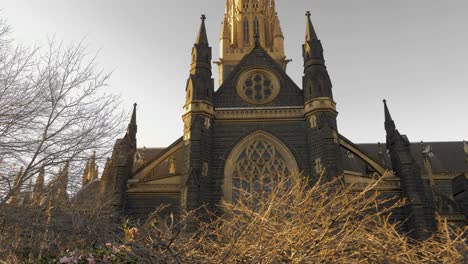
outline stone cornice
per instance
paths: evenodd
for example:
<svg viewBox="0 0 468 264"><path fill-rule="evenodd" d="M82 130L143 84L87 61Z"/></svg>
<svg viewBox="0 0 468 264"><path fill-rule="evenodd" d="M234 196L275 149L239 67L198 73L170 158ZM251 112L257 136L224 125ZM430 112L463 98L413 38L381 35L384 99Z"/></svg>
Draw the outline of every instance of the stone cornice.
<svg viewBox="0 0 468 264"><path fill-rule="evenodd" d="M442 215L440 215L440 217L445 218L449 221L454 222L462 222L466 221L465 215L460 213L456 213L458 214Z"/></svg>
<svg viewBox="0 0 468 264"><path fill-rule="evenodd" d="M301 106L294 106L292 107L260 107L238 108L216 108L215 112L215 116L216 120L244 121L265 120L282 120L286 119L291 120L304 120L304 108Z"/></svg>
<svg viewBox="0 0 468 264"><path fill-rule="evenodd" d="M422 179L428 179L432 178L434 180L451 180L461 175L465 175L464 174L463 172L450 172L438 173L434 173L431 175L428 174L423 172L421 176L422 176Z"/></svg>
<svg viewBox="0 0 468 264"><path fill-rule="evenodd" d="M401 191L400 185L400 181L398 180L383 180L376 185L373 190L382 191ZM368 187L370 183L366 182L359 182L357 183L353 183L353 189L359 190L363 190L367 187Z"/></svg>
<svg viewBox="0 0 468 264"><path fill-rule="evenodd" d="M140 183L136 183L134 184L130 184L127 193L144 193L148 192L161 193L179 193L180 191L180 185L178 184L150 184Z"/></svg>
<svg viewBox="0 0 468 264"><path fill-rule="evenodd" d="M203 113L207 114L211 116L214 116L214 110L213 106L210 102L202 100L195 100L197 101L192 101L184 106L184 112L183 116L185 116L191 113Z"/></svg>
<svg viewBox="0 0 468 264"><path fill-rule="evenodd" d="M305 104L304 111L306 115L310 115L315 113L316 112L320 112L325 111L332 112L336 114L338 114L337 110L336 109L336 104L331 98L325 97L321 97L319 98L315 98L306 102Z"/></svg>

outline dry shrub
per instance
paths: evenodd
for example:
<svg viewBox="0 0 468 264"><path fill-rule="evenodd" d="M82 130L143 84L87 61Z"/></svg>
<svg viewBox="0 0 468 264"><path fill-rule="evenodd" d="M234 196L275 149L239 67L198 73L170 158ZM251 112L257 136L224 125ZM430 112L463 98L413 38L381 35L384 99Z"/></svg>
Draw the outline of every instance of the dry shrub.
<svg viewBox="0 0 468 264"><path fill-rule="evenodd" d="M67 205L51 207L49 206L37 207L3 207L0 211L0 263L37 263L38 260L54 259L64 253L66 249L77 250L87 250L92 248L96 245L104 244L108 241L116 240L118 227L110 211L105 206L76 204L71 204Z"/></svg>
<svg viewBox="0 0 468 264"><path fill-rule="evenodd" d="M197 220L197 212L192 212L177 220L171 215L167 217L154 216L142 228L142 232L139 238L132 242L132 256L140 263L363 263L464 263L467 254L466 237L466 229L454 229L442 220L439 231L430 238L421 242L413 240L401 233L399 223L392 221L391 212L403 205L401 201L386 198L374 190L379 180L372 181L364 190L356 191L353 185L343 185L340 178L330 182L319 182L311 184L305 177L278 177L274 180L269 179L268 184L262 178L257 186L263 186L260 191L237 190L239 197L235 203L223 203L221 207L222 214L213 214L213 221L199 221L197 226L190 224Z"/></svg>
<svg viewBox="0 0 468 264"><path fill-rule="evenodd" d="M380 180L373 180L366 188L357 190L356 186L343 184L341 177L333 181L311 183L305 176L260 179L254 186L260 187L253 191L235 190L236 201L232 203L222 202L217 212L211 212L204 208L178 216L163 214L168 211L162 206L142 225L126 224L119 230L109 212L93 205L78 205L50 210L10 208L0 211L0 258L8 263L18 263L25 261L47 263L55 263L65 255L82 263L87 263L86 256L94 255L93 259L105 263L467 263L466 228L452 228L444 219L440 219L439 231L425 241L415 241L401 233L400 224L393 219L391 214L405 203L374 191ZM104 262L104 257L112 262Z"/></svg>

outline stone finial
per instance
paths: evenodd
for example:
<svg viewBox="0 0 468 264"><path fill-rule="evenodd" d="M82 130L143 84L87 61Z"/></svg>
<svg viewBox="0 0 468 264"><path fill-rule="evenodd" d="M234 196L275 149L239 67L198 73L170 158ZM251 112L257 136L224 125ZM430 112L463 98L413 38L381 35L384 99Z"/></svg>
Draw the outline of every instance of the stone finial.
<svg viewBox="0 0 468 264"><path fill-rule="evenodd" d="M255 44L256 47L260 46L260 36L257 32L254 36Z"/></svg>

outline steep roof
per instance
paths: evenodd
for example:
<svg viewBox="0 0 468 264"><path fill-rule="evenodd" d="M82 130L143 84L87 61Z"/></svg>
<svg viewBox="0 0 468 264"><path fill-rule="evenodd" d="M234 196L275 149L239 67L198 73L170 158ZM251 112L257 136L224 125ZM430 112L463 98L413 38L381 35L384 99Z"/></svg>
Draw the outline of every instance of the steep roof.
<svg viewBox="0 0 468 264"><path fill-rule="evenodd" d="M295 84L282 68L260 45L256 45L251 50L241 61L234 69L215 93L214 102L215 107L250 107L291 106L304 105L303 93L301 89ZM246 70L254 69L259 68L268 69L274 72L278 76L281 88L279 94L272 102L262 105L254 105L245 101L238 95L236 90L239 77Z"/></svg>
<svg viewBox="0 0 468 264"><path fill-rule="evenodd" d="M423 142L424 149L425 148L430 145L431 152L429 156L432 164L433 173L461 173L468 172L468 165L466 161L464 149L464 144L461 140L457 142ZM379 150L379 145L375 143L366 143L362 144L356 144L364 150L372 157L378 161L390 167L391 167L391 162L390 157L385 148L385 144L381 144ZM346 171L347 170L353 170L361 168L361 172L365 172L365 166L357 157L353 157L345 152L343 152L343 158ZM421 143L411 143L411 152L416 161L422 168L423 166L424 160ZM379 151L383 154L379 158Z"/></svg>

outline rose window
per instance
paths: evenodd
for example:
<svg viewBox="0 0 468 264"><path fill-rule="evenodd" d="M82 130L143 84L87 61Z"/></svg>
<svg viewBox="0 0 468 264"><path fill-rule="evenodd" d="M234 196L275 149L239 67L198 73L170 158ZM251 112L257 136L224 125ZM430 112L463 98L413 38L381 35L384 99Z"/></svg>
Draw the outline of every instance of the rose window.
<svg viewBox="0 0 468 264"><path fill-rule="evenodd" d="M264 104L270 102L278 95L279 91L279 83L276 77L271 73L267 71L263 70L251 70L241 75L239 81L237 90L239 95L246 101L253 104Z"/></svg>

